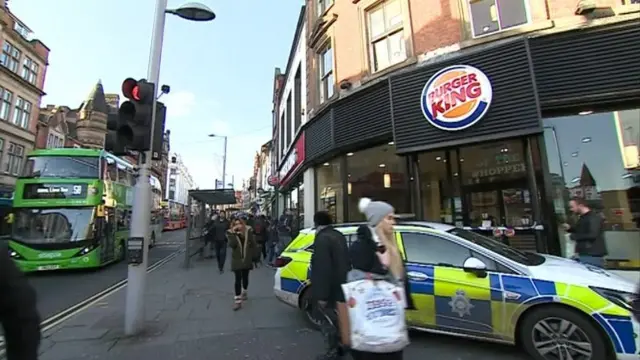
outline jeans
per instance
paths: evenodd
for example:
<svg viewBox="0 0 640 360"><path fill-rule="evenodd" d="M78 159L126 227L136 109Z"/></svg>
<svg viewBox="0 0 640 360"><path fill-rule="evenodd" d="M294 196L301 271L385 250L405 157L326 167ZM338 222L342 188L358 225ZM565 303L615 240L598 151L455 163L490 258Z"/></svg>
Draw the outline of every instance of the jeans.
<svg viewBox="0 0 640 360"><path fill-rule="evenodd" d="M267 248L267 263L271 264L275 261L276 255L276 244L274 243L268 243L270 244L266 244Z"/></svg>
<svg viewBox="0 0 640 360"><path fill-rule="evenodd" d="M605 263L603 257L587 255L579 255L578 257L578 261L582 263L591 265L603 268Z"/></svg>
<svg viewBox="0 0 640 360"><path fill-rule="evenodd" d="M324 340L325 346L324 353L317 357L318 360L333 360L341 358L341 348L338 327L338 318L336 309L332 306L322 307L320 305L316 305L314 310L316 318L320 320L320 330Z"/></svg>
<svg viewBox="0 0 640 360"><path fill-rule="evenodd" d="M215 243L214 241L215 250L215 254L217 261L219 271L223 271L226 259L227 243L225 242L220 242L216 241Z"/></svg>
<svg viewBox="0 0 640 360"><path fill-rule="evenodd" d="M245 293L248 288L249 282L249 276L250 270L247 269L243 270L238 270L234 271L234 275L235 279L234 284L234 288L235 298L241 297L243 290Z"/></svg>
<svg viewBox="0 0 640 360"><path fill-rule="evenodd" d="M290 243L292 240L291 236L288 234L279 234L278 239L278 243L276 247L276 256L279 256Z"/></svg>

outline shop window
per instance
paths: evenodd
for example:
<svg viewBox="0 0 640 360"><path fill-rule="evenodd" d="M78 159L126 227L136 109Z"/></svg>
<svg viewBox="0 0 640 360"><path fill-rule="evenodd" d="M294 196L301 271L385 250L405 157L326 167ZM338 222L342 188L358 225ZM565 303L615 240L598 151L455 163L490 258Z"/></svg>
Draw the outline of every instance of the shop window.
<svg viewBox="0 0 640 360"><path fill-rule="evenodd" d="M446 152L442 151L423 153L418 156L418 162L423 218L428 221L451 223L455 223L462 227L462 204L460 196L458 165L456 159L455 151Z"/></svg>
<svg viewBox="0 0 640 360"><path fill-rule="evenodd" d="M357 152L347 154L347 170L348 184L347 188L348 204L348 215L345 221L360 221L365 219L358 209L358 203L361 197L368 197L374 200L385 201L393 205L397 213L407 213L411 207L408 199L409 189L407 185L406 159L395 154L395 149L392 143Z"/></svg>
<svg viewBox="0 0 640 360"><path fill-rule="evenodd" d="M461 148L460 155L462 191L468 211L465 212L465 225L484 228L497 226L526 227L533 224L533 213L531 196L528 187L524 147L522 139L514 139L500 142L482 144Z"/></svg>
<svg viewBox="0 0 640 360"><path fill-rule="evenodd" d="M469 0L469 6L471 17L471 25L474 37L477 37L490 34L522 25L527 24L529 21L527 0Z"/></svg>
<svg viewBox="0 0 640 360"><path fill-rule="evenodd" d="M340 223L344 222L344 213L343 209L344 191L342 181L343 171L339 157L316 168L316 177L317 199L318 203L317 210L325 210L330 213L335 222Z"/></svg>
<svg viewBox="0 0 640 360"><path fill-rule="evenodd" d="M640 110L622 111L544 119L544 141L547 154L553 197L553 208L559 228L560 239L566 254L572 245L562 227L563 223L574 224L577 218L569 209L569 201L573 196L585 199L592 210L601 214L604 220L605 238L609 254L607 258L609 267L640 267Z"/></svg>
<svg viewBox="0 0 640 360"><path fill-rule="evenodd" d="M401 0L389 0L369 11L367 15L368 23L369 50L372 62L373 70L378 71L405 60L407 56L403 31L403 21Z"/></svg>

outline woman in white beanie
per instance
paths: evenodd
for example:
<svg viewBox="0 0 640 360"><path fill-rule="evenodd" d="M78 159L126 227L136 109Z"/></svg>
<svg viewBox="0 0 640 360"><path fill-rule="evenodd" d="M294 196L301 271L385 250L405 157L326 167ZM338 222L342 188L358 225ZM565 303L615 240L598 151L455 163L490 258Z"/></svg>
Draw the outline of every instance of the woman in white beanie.
<svg viewBox="0 0 640 360"><path fill-rule="evenodd" d="M378 279L384 279L402 286L405 285L405 297L409 309L413 307L405 281L405 275L404 264L394 236L395 210L390 204L380 201L373 201L367 197L359 200L359 209L365 216L368 224L360 226L357 232L357 240L352 245L350 251L351 262L354 270L351 274L361 272ZM403 350L389 353L374 353L350 350L354 360L401 360L403 356ZM351 278L351 282L359 279Z"/></svg>

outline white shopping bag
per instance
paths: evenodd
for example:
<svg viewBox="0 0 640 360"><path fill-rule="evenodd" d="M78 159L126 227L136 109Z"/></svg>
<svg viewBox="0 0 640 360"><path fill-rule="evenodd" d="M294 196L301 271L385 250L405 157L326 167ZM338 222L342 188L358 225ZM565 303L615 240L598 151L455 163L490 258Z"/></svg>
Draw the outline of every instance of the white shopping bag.
<svg viewBox="0 0 640 360"><path fill-rule="evenodd" d="M387 353L402 350L409 344L408 333L405 322L405 314L406 300L403 288L386 281L368 280L359 280L342 285L349 317L350 329L350 347L356 350L377 353Z"/></svg>
<svg viewBox="0 0 640 360"><path fill-rule="evenodd" d="M565 258L573 258L575 254L575 243L571 238L571 234L567 233L566 232L565 237L564 245L565 251L564 250Z"/></svg>

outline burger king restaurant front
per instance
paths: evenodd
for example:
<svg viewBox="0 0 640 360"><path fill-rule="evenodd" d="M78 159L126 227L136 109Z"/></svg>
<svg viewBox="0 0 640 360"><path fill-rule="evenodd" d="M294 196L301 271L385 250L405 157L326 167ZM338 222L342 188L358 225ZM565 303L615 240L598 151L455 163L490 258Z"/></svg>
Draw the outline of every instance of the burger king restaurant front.
<svg viewBox="0 0 640 360"><path fill-rule="evenodd" d="M400 70L340 97L316 114L305 126L306 167L314 167L315 176L304 188L315 191L314 209L328 209L338 222L361 221L357 205L359 199L365 196L391 203L398 213L412 213L417 219L455 224L499 239L519 249L571 256L573 248L562 225L576 220L569 210L569 199L580 196L603 217L608 250L607 267L640 270L640 86L640 70L634 62L610 60L637 58L640 54L640 25L629 22L555 34L515 39L461 50Z"/></svg>

